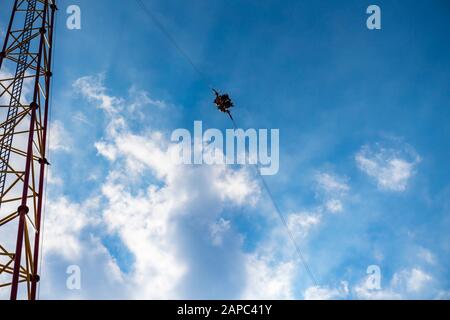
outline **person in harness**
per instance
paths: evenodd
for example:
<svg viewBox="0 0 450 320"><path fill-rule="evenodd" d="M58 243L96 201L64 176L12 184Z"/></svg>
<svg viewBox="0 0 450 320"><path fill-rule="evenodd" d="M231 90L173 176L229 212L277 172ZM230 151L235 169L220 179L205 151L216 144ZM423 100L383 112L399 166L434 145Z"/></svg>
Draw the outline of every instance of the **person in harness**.
<svg viewBox="0 0 450 320"><path fill-rule="evenodd" d="M231 99L228 94L220 94L217 90L213 89L214 92L216 97L214 101L215 104L219 111L224 112L222 113L227 113L233 121L235 121L234 120L231 114L230 110L234 105Z"/></svg>

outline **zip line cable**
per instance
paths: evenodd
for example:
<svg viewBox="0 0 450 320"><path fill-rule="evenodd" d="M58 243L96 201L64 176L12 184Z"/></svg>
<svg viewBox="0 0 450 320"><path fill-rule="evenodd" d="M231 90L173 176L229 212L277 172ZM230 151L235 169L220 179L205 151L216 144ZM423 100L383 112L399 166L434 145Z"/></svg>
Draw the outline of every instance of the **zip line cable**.
<svg viewBox="0 0 450 320"><path fill-rule="evenodd" d="M306 271L311 280L315 286L318 286L318 283L307 261L299 247L292 232L289 227L288 223L274 199L273 195L267 184L266 180L264 178L261 174L257 165L253 166L256 168L257 174L261 181L263 186L271 201L273 206L275 209L287 232L290 239L295 248L296 252Z"/></svg>
<svg viewBox="0 0 450 320"><path fill-rule="evenodd" d="M295 248L295 250L307 273L310 279L316 287L318 283L307 261L298 245L285 217L278 206L270 189L266 181L260 172L258 165L253 165L257 175L261 181L262 185L266 192L272 205L286 230L291 241ZM168 39L177 50L186 60L206 85L209 88L215 91L212 85L209 84L208 78L205 73L200 70L187 53L178 43L176 40L159 20L144 3L142 0L135 0L137 3L148 16ZM238 129L236 122L229 111L228 114L232 122L235 129Z"/></svg>
<svg viewBox="0 0 450 320"><path fill-rule="evenodd" d="M274 198L273 194L270 189L266 181L262 175L259 167L257 164L252 166L255 170L256 174L261 181L262 185L266 192L272 205L286 230L291 241L299 258L305 269L310 279L315 286L318 286L318 283L311 269L307 260L304 256L299 246L298 245L285 217L281 211ZM232 122L235 130L239 128L238 127L233 117L230 116Z"/></svg>
<svg viewBox="0 0 450 320"><path fill-rule="evenodd" d="M190 64L194 71L198 74L200 78L204 83L207 86L211 89L213 89L213 87L208 80L208 78L204 72L197 66L187 53L178 43L178 42L171 34L151 10L146 6L142 0L136 0L137 3L147 15L167 38L177 50L186 60Z"/></svg>
<svg viewBox="0 0 450 320"><path fill-rule="evenodd" d="M47 166L45 170L45 183L43 199L43 204L41 222L41 229L40 233L41 243L40 257L35 257L40 260L39 265L39 270L38 274L42 276L43 264L44 253L45 247L45 236L44 238L45 231L46 211L48 199L48 192L47 187L49 178L50 166ZM50 153L51 135L50 124L52 123L53 113L53 108L51 108L53 100L54 95L54 91L50 89L49 102L49 112L47 124L47 134L48 140L47 146L48 154L47 156L50 160ZM56 41L58 26L58 20L55 16L53 23L53 38L52 49L51 47L53 57L52 62L50 67L53 72L56 58L55 60L55 55L54 44ZM42 286L38 285L36 295L38 300L40 300L41 292L41 287ZM54 77L50 77L51 84L50 88L53 88Z"/></svg>

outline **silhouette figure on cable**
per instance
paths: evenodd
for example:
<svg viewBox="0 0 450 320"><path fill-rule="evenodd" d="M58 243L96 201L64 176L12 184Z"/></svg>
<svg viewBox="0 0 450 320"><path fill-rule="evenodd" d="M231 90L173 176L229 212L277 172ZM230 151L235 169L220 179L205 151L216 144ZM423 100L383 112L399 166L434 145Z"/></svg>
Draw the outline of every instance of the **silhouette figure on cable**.
<svg viewBox="0 0 450 320"><path fill-rule="evenodd" d="M214 101L218 110L224 113L227 113L233 121L235 121L234 120L231 114L230 110L234 105L231 99L228 94L220 94L217 90L213 89L214 92L216 97Z"/></svg>

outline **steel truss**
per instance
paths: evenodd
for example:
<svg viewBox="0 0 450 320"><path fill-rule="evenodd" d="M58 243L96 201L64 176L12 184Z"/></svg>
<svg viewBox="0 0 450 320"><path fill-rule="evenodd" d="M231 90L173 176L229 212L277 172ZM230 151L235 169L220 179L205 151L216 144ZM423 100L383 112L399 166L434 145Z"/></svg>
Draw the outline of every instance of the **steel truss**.
<svg viewBox="0 0 450 320"><path fill-rule="evenodd" d="M20 298L35 300L39 281L39 262L45 173L48 163L46 156L48 127L52 56L55 14L57 8L54 0L14 0L12 12L0 57L0 297L3 290L10 290L10 298L14 300Z"/></svg>

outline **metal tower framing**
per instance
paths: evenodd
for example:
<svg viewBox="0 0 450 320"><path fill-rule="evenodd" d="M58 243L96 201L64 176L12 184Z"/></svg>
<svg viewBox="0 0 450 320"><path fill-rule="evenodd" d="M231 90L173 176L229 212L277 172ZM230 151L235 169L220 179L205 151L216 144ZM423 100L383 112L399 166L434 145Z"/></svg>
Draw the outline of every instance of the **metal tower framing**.
<svg viewBox="0 0 450 320"><path fill-rule="evenodd" d="M55 13L57 8L54 0L15 0L9 24L5 35L3 48L0 54L0 297L4 296L6 290L10 290L10 298L14 300L19 298L36 299L37 286L39 281L39 254L41 235L41 223L43 207L44 183L45 170L48 163L46 157L50 86L52 74L51 70Z"/></svg>

